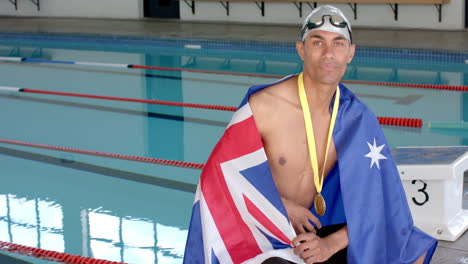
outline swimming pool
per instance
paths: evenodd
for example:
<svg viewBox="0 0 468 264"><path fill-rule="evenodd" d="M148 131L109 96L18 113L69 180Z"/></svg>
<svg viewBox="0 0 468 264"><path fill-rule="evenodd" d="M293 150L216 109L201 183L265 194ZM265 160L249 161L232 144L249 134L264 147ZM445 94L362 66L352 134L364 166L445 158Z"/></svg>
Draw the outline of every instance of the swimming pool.
<svg viewBox="0 0 468 264"><path fill-rule="evenodd" d="M5 144L0 144L0 173L4 175L0 190L0 240L79 255L133 263L181 263L194 192L200 170L182 168ZM0 34L0 57L44 58L50 62L33 63L0 61L1 86L97 95L233 106L237 105L250 85L275 82L278 78L270 77L229 75L236 72L283 76L301 71L301 65L292 45L285 44L122 38L57 35L40 35ZM88 150L199 163L204 163L230 119L232 112L83 98L9 92L1 91L0 96L2 129L0 138ZM427 128L427 122L457 124L468 119L468 93L458 91L410 88L375 84L381 82L414 83L453 86L468 85L468 53L457 53L365 48L359 50L344 79L367 81L371 84L346 84L380 116L421 118L425 125L420 128L385 126L384 131L392 147L403 146L468 145L468 133L465 129ZM167 68L227 72L223 74L179 71L136 69L57 63L59 61L72 61L159 66Z"/></svg>

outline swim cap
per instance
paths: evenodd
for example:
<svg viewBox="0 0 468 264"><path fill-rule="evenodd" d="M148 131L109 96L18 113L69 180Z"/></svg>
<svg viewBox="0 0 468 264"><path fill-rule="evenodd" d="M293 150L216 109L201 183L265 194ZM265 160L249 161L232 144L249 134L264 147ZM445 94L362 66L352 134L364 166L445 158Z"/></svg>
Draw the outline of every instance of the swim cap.
<svg viewBox="0 0 468 264"><path fill-rule="evenodd" d="M351 26L349 22L342 12L337 8L333 6L329 5L324 5L314 9L307 17L304 21L302 27L301 36L301 40L304 41L307 35L311 32L318 30L328 31L340 34L352 42Z"/></svg>

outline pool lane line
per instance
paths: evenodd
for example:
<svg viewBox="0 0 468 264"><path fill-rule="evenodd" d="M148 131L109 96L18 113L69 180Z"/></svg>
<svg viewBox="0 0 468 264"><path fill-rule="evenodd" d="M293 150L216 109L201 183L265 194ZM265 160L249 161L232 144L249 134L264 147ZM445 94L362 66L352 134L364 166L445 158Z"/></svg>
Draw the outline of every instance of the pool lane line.
<svg viewBox="0 0 468 264"><path fill-rule="evenodd" d="M390 125L397 126L412 127L416 127L420 128L423 124L422 119L414 118L405 118L387 117L377 117L378 120L381 125Z"/></svg>
<svg viewBox="0 0 468 264"><path fill-rule="evenodd" d="M197 169L203 169L204 164L188 162L180 161L169 160L128 155L111 153L90 150L86 150L74 148L42 144L33 143L29 142L5 139L0 139L0 143L5 144L16 145L37 148L46 149L65 152L82 154L86 155L97 156L116 159L127 160L148 163L178 167Z"/></svg>
<svg viewBox="0 0 468 264"><path fill-rule="evenodd" d="M25 88L12 87L4 86L0 86L0 91L14 92L31 93L53 95L62 96L79 97L96 99L109 100L131 102L146 103L150 104L163 105L182 107L198 108L212 110L231 111L236 111L238 107L216 105L198 104L167 101L155 100L141 99L118 97L104 96L84 94L59 92L40 90ZM414 127L422 127L423 119L415 118L391 117L377 117L380 124L385 125L399 126Z"/></svg>
<svg viewBox="0 0 468 264"><path fill-rule="evenodd" d="M81 67L66 67L54 65L34 64L23 64L29 67L36 67L54 69L62 70L79 71L95 73L112 74L133 76L142 77L152 78L156 78L180 81L192 81L204 83L204 84L209 83L228 85L233 85L245 87L249 87L256 84L255 82L245 82L222 80L212 80L204 78L198 78L166 75L158 74L142 73L118 71L107 70L86 68ZM4 61L0 60L0 64L17 63L14 61Z"/></svg>
<svg viewBox="0 0 468 264"><path fill-rule="evenodd" d="M25 57L0 57L0 61L35 63L44 63L67 64L82 65L87 66L110 67L119 68L142 69L161 70L166 71L189 72L213 74L241 76L255 77L268 78L282 78L285 76L276 75L243 73L206 70L202 70L183 68L177 68L153 66L130 64L103 63L97 62L64 61L29 58ZM362 84L368 85L389 86L393 86L415 88L437 89L442 90L448 90L468 92L468 86L435 85L427 84L396 83L390 82L377 82L353 80L342 80L343 83Z"/></svg>
<svg viewBox="0 0 468 264"><path fill-rule="evenodd" d="M183 114L170 114L155 112L157 110L139 110L120 108L122 107L109 106L79 102L65 101L42 97L40 98L34 95L14 96L0 93L0 99L15 100L21 100L23 101L41 103L51 105L70 107L81 109L85 109L108 112L114 113L116 114L133 115L150 118L163 119L171 121L184 122L217 127L224 128L230 123L227 121L216 120L200 117L195 117Z"/></svg>
<svg viewBox="0 0 468 264"><path fill-rule="evenodd" d="M51 65L43 65L25 64L26 67L39 68L43 67L45 68L62 70L71 71L79 71L95 73L113 74L133 76L138 76L152 78L156 78L173 80L182 81L192 81L205 83L213 83L220 84L241 86L245 88L256 84L252 82L251 83L243 82L215 80L203 79L188 77L174 76L154 74L143 73L143 74L132 72L126 72L106 70L75 67L66 67ZM400 97L380 95L369 94L359 93L354 93L359 97L375 98L376 99L393 100L395 104L401 104L408 105L413 103L417 100L423 96L421 95L408 95L404 97ZM0 61L0 65L5 64L12 63L10 62L4 62Z"/></svg>
<svg viewBox="0 0 468 264"><path fill-rule="evenodd" d="M35 89L12 87L0 86L0 90L11 92L34 93L39 94L43 94L61 96L78 97L95 99L108 100L130 102L143 103L150 104L163 105L184 107L205 109L225 111L236 111L238 107L228 106L212 105L204 104L186 103L170 101L155 100L145 99L129 98L121 97L105 96L85 94L75 93L62 92L39 90Z"/></svg>
<svg viewBox="0 0 468 264"><path fill-rule="evenodd" d="M5 61L17 62L34 63L52 63L59 64L80 65L87 66L108 67L119 68L142 69L159 70L168 71L204 73L211 74L227 75L244 76L251 77L274 78L282 78L283 76L276 75L258 74L245 73L233 72L228 72L207 70L203 70L183 68L176 68L155 66L151 66L132 64L123 64L109 63L91 62L71 61L53 60L41 59L22 57L0 57L0 60Z"/></svg>
<svg viewBox="0 0 468 264"><path fill-rule="evenodd" d="M251 77L272 78L283 78L284 76L275 75L261 74L242 73L236 72L226 72L220 71L206 70L202 70L183 68L176 68L164 67L154 66L136 65L128 64L128 68L137 69L149 69L154 70L175 71L181 71L190 72L201 73L212 74L225 75L244 76Z"/></svg>
<svg viewBox="0 0 468 264"><path fill-rule="evenodd" d="M195 193L197 186L196 184L189 183L178 180L174 180L169 177L151 175L124 170L116 168L108 167L75 160L74 156L68 157L56 157L40 153L16 149L13 147L6 147L0 146L0 155L4 155L29 161L36 161L45 164L57 166L69 169L97 174L104 176L120 179L127 180L134 182L148 184L168 189L187 192L190 193Z"/></svg>
<svg viewBox="0 0 468 264"><path fill-rule="evenodd" d="M98 259L76 255L69 254L55 251L38 248L31 247L13 243L0 241L0 250L13 253L41 259L63 263L76 264L84 263L91 264L125 264L125 263L106 260L102 259Z"/></svg>
<svg viewBox="0 0 468 264"><path fill-rule="evenodd" d="M383 86L396 86L400 87L417 88L431 89L455 91L468 92L468 86L460 86L442 85L420 84L403 83L381 82L371 82L367 81L351 80L345 80L341 81L344 83L357 84L374 85Z"/></svg>

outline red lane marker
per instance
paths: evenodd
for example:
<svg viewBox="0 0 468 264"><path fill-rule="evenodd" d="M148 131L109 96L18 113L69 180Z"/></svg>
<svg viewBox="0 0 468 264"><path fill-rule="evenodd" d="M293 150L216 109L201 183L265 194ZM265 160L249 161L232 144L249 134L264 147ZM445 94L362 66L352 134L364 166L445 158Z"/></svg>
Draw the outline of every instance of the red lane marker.
<svg viewBox="0 0 468 264"><path fill-rule="evenodd" d="M212 105L200 104L184 103L167 101L140 99L118 97L102 96L85 94L71 93L60 92L39 90L23 88L19 90L20 92L31 93L44 94L64 96L79 97L98 99L111 100L133 102L145 103L154 104L175 106L208 109L214 110L231 111L236 111L237 107L228 106ZM414 127L422 127L422 119L409 118L391 117L378 117L380 124L385 125L401 126Z"/></svg>
<svg viewBox="0 0 468 264"><path fill-rule="evenodd" d="M377 117L378 120L381 125L390 125L397 126L416 127L422 127L423 121L422 123L422 119L412 118L406 118L388 117Z"/></svg>
<svg viewBox="0 0 468 264"><path fill-rule="evenodd" d="M153 66L140 65L126 64L119 64L84 62L75 62L75 65L99 65L103 66L108 65L108 66L117 65L119 66L126 65L127 68L140 69L165 70L163 71L181 71L202 73L215 74L225 75L246 76L254 77L275 78L281 78L285 76L262 74L256 74L233 72L213 71L182 68L176 68ZM407 87L418 88L437 89L446 90L463 91L468 92L468 86L458 86L442 85L420 84L397 83L383 82L362 81L352 80L343 80L342 83L351 83L373 85L392 86ZM58 63L64 63L60 61L48 60L41 60L41 62ZM25 58L21 58L21 62L32 62L33 59ZM12 60L17 61L18 57Z"/></svg>
<svg viewBox="0 0 468 264"><path fill-rule="evenodd" d="M118 154L87 150L49 145L33 143L21 141L12 140L4 139L0 139L0 143L24 146L38 148L54 150L66 152L83 154L110 158L126 160L158 164L179 167L198 169L202 169L205 164L177 161L160 159L143 157Z"/></svg>
<svg viewBox="0 0 468 264"><path fill-rule="evenodd" d="M160 67L155 66L133 65L129 65L128 68L143 69L161 70L170 71L183 71L190 72L203 73L214 74L229 75L244 76L255 77L276 78L282 78L283 76L276 75L258 74L231 72L213 71L203 70L178 68Z"/></svg>
<svg viewBox="0 0 468 264"><path fill-rule="evenodd" d="M170 71L181 71L201 73L216 74L224 75L247 76L253 77L274 78L282 78L285 76L276 75L260 74L256 74L233 72L214 71L191 69L178 68L162 67L155 66L135 65L128 65L129 68L142 69L148 69ZM468 91L468 86L458 86L442 85L420 84L399 83L383 82L362 81L354 80L342 80L343 83L365 84L368 85L391 86L407 87L416 88L438 89L445 90L464 91Z"/></svg>
<svg viewBox="0 0 468 264"><path fill-rule="evenodd" d="M468 92L468 86L458 86L440 85L418 84L399 83L383 82L357 81L359 80L344 80L341 82L345 83L362 84L370 85L391 86L407 87L416 88L437 89L444 90L463 91Z"/></svg>
<svg viewBox="0 0 468 264"><path fill-rule="evenodd" d="M65 253L25 246L17 244L6 242L0 241L0 250L33 257L58 262L72 264L81 264L85 263L90 264L125 264L125 263L93 258L78 256L80 255L73 255Z"/></svg>
<svg viewBox="0 0 468 264"><path fill-rule="evenodd" d="M210 109L226 111L236 111L238 107L211 105L202 104L184 103L177 102L156 100L140 99L119 97L104 96L84 94L74 93L61 92L40 90L24 88L19 90L20 92L42 94L64 96L79 97L97 99L110 100L121 101L154 104L162 105L177 106L195 108Z"/></svg>

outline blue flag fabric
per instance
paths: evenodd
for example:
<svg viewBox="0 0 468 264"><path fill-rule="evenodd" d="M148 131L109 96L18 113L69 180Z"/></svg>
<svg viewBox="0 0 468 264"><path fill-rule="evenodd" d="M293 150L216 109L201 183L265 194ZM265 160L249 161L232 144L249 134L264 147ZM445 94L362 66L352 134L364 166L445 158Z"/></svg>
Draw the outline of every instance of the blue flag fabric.
<svg viewBox="0 0 468 264"><path fill-rule="evenodd" d="M399 174L382 130L374 114L354 95L345 86L340 84L342 95L340 99L340 107L333 136L337 152L338 164L340 168L340 181L349 235L348 258L348 263L413 263L427 251L425 263L429 263L435 250L437 243L435 239L425 234L414 225Z"/></svg>
<svg viewBox="0 0 468 264"><path fill-rule="evenodd" d="M221 139L215 147L202 172L195 199L183 263L259 263L270 257L277 256L298 263L304 262L293 253L290 241L296 236L273 180L261 138L256 127L248 101L250 95L271 85L263 85L251 87ZM349 239L347 263L372 264L395 264L412 263L427 251L425 262L429 264L438 242L414 226L412 218L398 172L382 130L374 114L350 91L345 86L340 84L341 97L337 119L333 134L338 161L325 180L322 194L327 202L327 213L319 218L323 226L347 222Z"/></svg>

